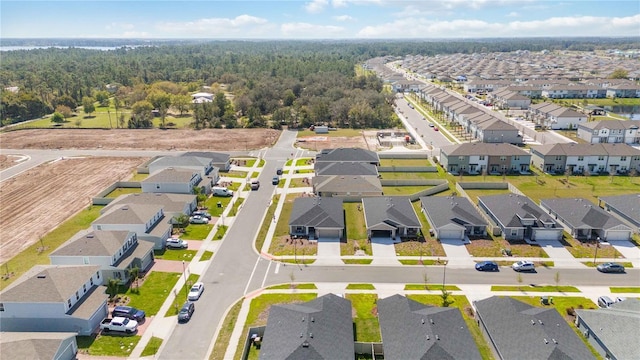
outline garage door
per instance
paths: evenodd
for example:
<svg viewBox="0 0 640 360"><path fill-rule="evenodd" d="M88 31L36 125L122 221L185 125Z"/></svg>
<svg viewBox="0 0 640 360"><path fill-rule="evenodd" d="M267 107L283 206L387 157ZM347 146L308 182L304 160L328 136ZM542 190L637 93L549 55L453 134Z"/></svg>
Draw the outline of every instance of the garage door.
<svg viewBox="0 0 640 360"><path fill-rule="evenodd" d="M340 236L340 229L317 229L316 227L316 230L318 237L327 238L339 238Z"/></svg>
<svg viewBox="0 0 640 360"><path fill-rule="evenodd" d="M535 238L535 240L558 240L559 238L558 232L554 230L555 231L536 230L534 234Z"/></svg>
<svg viewBox="0 0 640 360"><path fill-rule="evenodd" d="M371 233L371 237L383 237L390 238L392 234L392 232L387 230L372 230Z"/></svg>
<svg viewBox="0 0 640 360"><path fill-rule="evenodd" d="M608 231L606 240L608 241L612 241L629 240L630 238L630 233L627 231Z"/></svg>
<svg viewBox="0 0 640 360"><path fill-rule="evenodd" d="M438 238L441 239L462 239L463 237L463 231L461 230L457 230L453 229L455 230L442 230L438 232Z"/></svg>

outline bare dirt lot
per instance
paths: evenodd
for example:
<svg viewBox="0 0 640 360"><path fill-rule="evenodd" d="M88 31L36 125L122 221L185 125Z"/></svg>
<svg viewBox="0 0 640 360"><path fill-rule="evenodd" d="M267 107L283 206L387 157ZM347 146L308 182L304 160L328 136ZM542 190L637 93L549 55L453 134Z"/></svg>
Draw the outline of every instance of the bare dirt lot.
<svg viewBox="0 0 640 360"><path fill-rule="evenodd" d="M180 150L195 150L226 151L258 149L272 145L279 137L280 131L269 129L230 129L178 130L165 130L155 129L143 130L113 129L109 130L89 129L73 129L39 130L34 129L6 132L0 134L0 143L3 149L94 149L98 148L112 149L163 150L171 149Z"/></svg>
<svg viewBox="0 0 640 360"><path fill-rule="evenodd" d="M2 237L0 244L0 263L3 263L37 241L46 234L71 216L89 205L91 198L118 179L125 178L132 174L132 170L148 159L138 158L116 158L103 157L99 158L74 158L57 161L40 165L17 176L2 182L0 190L0 233Z"/></svg>

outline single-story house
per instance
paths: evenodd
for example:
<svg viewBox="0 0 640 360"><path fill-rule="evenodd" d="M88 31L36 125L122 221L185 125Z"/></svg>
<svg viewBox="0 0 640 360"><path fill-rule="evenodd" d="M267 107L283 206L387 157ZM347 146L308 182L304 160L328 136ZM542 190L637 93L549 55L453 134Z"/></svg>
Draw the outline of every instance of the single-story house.
<svg viewBox="0 0 640 360"><path fill-rule="evenodd" d="M345 196L356 197L379 196L383 194L382 186L378 176L352 175L353 176L339 175L330 175L328 176L314 176L312 179L313 190L316 195L324 197Z"/></svg>
<svg viewBox="0 0 640 360"><path fill-rule="evenodd" d="M194 188L198 188L204 194L210 194L214 184L212 179L207 177L203 178L200 172L188 169L176 168L167 168L158 171L152 174L145 179L141 181L142 193L165 193L194 194Z"/></svg>
<svg viewBox="0 0 640 360"><path fill-rule="evenodd" d="M342 198L326 197L299 197L294 200L293 208L289 220L289 231L292 236L304 236L310 239L329 238L343 238L345 228L343 202Z"/></svg>
<svg viewBox="0 0 640 360"><path fill-rule="evenodd" d="M377 166L366 162L343 162L318 162L314 164L315 176L346 175L356 175L379 176Z"/></svg>
<svg viewBox="0 0 640 360"><path fill-rule="evenodd" d="M368 238L379 237L389 237L395 240L397 238L416 237L421 229L421 224L414 210L409 197L403 196L395 196L393 197L371 197L363 198L362 201Z"/></svg>
<svg viewBox="0 0 640 360"><path fill-rule="evenodd" d="M470 200L465 197L449 196L450 197L434 196L420 197L422 211L427 219L431 227L434 231L437 239L448 239L463 240L467 237L479 237L486 236L486 230L488 223L477 210Z"/></svg>
<svg viewBox="0 0 640 360"><path fill-rule="evenodd" d="M528 239L533 241L540 240L560 240L562 237L563 228L557 224L555 220L531 200L525 196L511 193L509 194L503 194L478 197L478 206L500 227L504 239L509 240L523 240Z"/></svg>
<svg viewBox="0 0 640 360"><path fill-rule="evenodd" d="M170 168L178 169L177 168L193 170L201 173L203 178L207 177L211 178L212 184L216 184L219 180L219 169L214 164L213 158L197 156L184 156L163 156L153 161L147 166L149 174L153 174L163 169Z"/></svg>
<svg viewBox="0 0 640 360"><path fill-rule="evenodd" d="M335 149L325 149L315 156L315 162L361 162L368 163L379 166L380 160L377 153L373 151L360 148L337 148Z"/></svg>
<svg viewBox="0 0 640 360"><path fill-rule="evenodd" d="M217 168L221 171L228 171L231 166L231 157L229 154L217 152L212 152L195 151L191 152L186 152L180 156L208 158L212 160L212 165Z"/></svg>
<svg viewBox="0 0 640 360"><path fill-rule="evenodd" d="M640 300L633 298L628 298L626 300L612 304L609 308L601 309L576 309L576 325L580 331L594 349L605 359L636 359L640 353L640 338L638 334L638 329L640 329Z"/></svg>
<svg viewBox="0 0 640 360"><path fill-rule="evenodd" d="M586 241L599 238L603 241L630 240L632 232L631 228L625 225L619 220L588 200L583 198L551 198L547 199L541 199L540 205L543 210L548 211L549 215L553 217L566 227L574 238L582 241Z"/></svg>
<svg viewBox="0 0 640 360"><path fill-rule="evenodd" d="M274 305L270 307L267 322L261 342L259 359L325 359L340 360L355 359L354 330L353 326L351 301L333 294L327 294L305 303Z"/></svg>
<svg viewBox="0 0 640 360"><path fill-rule="evenodd" d="M197 209L197 199L196 195L186 194L164 193L136 193L121 195L112 201L102 209L100 211L101 214L108 212L116 206L120 206L126 204L134 204L157 205L162 208L165 216L173 221L174 217L182 214L186 215L190 215L193 211Z"/></svg>
<svg viewBox="0 0 640 360"><path fill-rule="evenodd" d="M154 204L147 205L143 204L123 204L115 206L96 219L92 224L93 230L123 230L135 232L139 240L145 240L153 242L155 245L154 249L165 249L166 240L171 236L172 230L171 219L166 218L162 207Z"/></svg>
<svg viewBox="0 0 640 360"><path fill-rule="evenodd" d="M138 268L142 273L154 264L154 256L153 252L154 244L144 240L139 241L135 232L127 231L81 231L69 240L52 252L49 256L52 265L97 265L101 266L102 277L106 279L116 279L125 285L129 280L129 271L133 268Z"/></svg>
<svg viewBox="0 0 640 360"><path fill-rule="evenodd" d="M634 227L636 232L640 234L640 193L635 194L600 197L598 198L600 207L613 214L630 225Z"/></svg>
<svg viewBox="0 0 640 360"><path fill-rule="evenodd" d="M458 307L443 307L426 305L397 294L377 301L377 309L384 350L384 359L389 360L422 359L483 359Z"/></svg>
<svg viewBox="0 0 640 360"><path fill-rule="evenodd" d="M205 92L199 92L191 95L192 97L192 103L198 103L213 102L213 97L215 96L211 93Z"/></svg>
<svg viewBox="0 0 640 360"><path fill-rule="evenodd" d="M0 332L72 332L81 335L90 335L98 328L100 323L108 314L107 301L108 297L101 286L104 280L102 276L98 265L67 266L52 266L36 265L17 280L0 293Z"/></svg>
<svg viewBox="0 0 640 360"><path fill-rule="evenodd" d="M2 332L2 336L0 336L0 357L3 359L16 359L63 360L73 360L77 359L78 346L76 339L76 333L64 332Z"/></svg>
<svg viewBox="0 0 640 360"><path fill-rule="evenodd" d="M473 302L476 316L476 320L496 359L519 359L523 358L532 359L577 359L586 360L595 358L588 348L582 341L558 311L552 307L545 308L535 307L510 297L493 296L489 298Z"/></svg>

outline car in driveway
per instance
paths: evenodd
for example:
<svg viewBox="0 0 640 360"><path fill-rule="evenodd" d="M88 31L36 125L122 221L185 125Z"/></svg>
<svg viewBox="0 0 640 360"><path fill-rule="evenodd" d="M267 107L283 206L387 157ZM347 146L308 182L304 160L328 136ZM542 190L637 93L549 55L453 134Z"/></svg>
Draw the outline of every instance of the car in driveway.
<svg viewBox="0 0 640 360"><path fill-rule="evenodd" d="M520 261L513 263L512 268L512 269L519 272L528 271L535 271L535 267L533 262L529 261Z"/></svg>
<svg viewBox="0 0 640 360"><path fill-rule="evenodd" d="M597 302L599 307L604 308L609 308L611 305L615 303L610 297L606 296L602 296L598 298Z"/></svg>
<svg viewBox="0 0 640 360"><path fill-rule="evenodd" d="M598 271L605 273L624 273L625 269L623 265L622 265L618 263L609 262L601 264L600 264L596 267Z"/></svg>
<svg viewBox="0 0 640 360"><path fill-rule="evenodd" d="M193 302L189 301L188 301L184 303L179 311L178 316L178 322L182 323L187 322L190 320L195 310L195 306Z"/></svg>
<svg viewBox="0 0 640 360"><path fill-rule="evenodd" d="M192 285L192 286L188 294L188 300L193 301L198 300L203 292L204 290L204 284L201 282L197 282Z"/></svg>
<svg viewBox="0 0 640 360"><path fill-rule="evenodd" d="M205 218L209 220L212 218L211 214L206 211L201 210L197 210L192 213L192 216L199 216Z"/></svg>
<svg viewBox="0 0 640 360"><path fill-rule="evenodd" d="M195 215L196 216L192 216L189 218L189 222L192 224L206 224L210 221L206 217Z"/></svg>
<svg viewBox="0 0 640 360"><path fill-rule="evenodd" d="M184 240L177 238L168 238L166 242L166 247L169 249L187 249L188 247L188 243Z"/></svg>
<svg viewBox="0 0 640 360"><path fill-rule="evenodd" d="M133 307L127 306L116 306L112 312L112 318L120 317L124 317L130 319L135 320L139 323L144 321L146 315L144 311Z"/></svg>
<svg viewBox="0 0 640 360"><path fill-rule="evenodd" d="M479 271L499 271L499 268L497 263L492 261L483 261L481 262L480 262L475 265L475 269Z"/></svg>

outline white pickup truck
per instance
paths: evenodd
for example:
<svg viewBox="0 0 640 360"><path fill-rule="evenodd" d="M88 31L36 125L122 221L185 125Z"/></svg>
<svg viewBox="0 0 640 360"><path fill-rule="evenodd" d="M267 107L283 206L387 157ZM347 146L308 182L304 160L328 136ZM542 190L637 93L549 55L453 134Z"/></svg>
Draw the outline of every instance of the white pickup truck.
<svg viewBox="0 0 640 360"><path fill-rule="evenodd" d="M111 331L116 331L128 333L132 333L136 331L139 324L134 320L122 317L115 317L112 319L106 319L102 321L100 325L100 329L106 332Z"/></svg>

